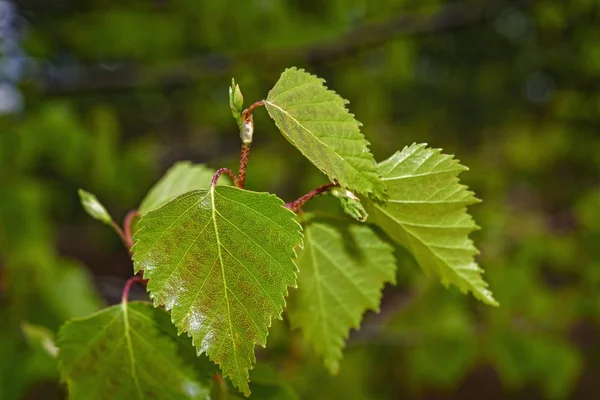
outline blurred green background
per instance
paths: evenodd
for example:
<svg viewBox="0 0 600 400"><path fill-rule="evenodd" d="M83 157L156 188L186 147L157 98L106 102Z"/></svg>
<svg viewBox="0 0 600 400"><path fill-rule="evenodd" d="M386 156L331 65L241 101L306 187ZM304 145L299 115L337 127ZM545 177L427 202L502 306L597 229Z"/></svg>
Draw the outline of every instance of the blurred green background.
<svg viewBox="0 0 600 400"><path fill-rule="evenodd" d="M244 1L156 0L0 0L0 399L64 399L54 361L34 342L28 343L22 330L23 320L56 331L62 322L119 301L122 286L133 270L127 253L111 230L88 217L78 204L77 188L93 191L118 220L138 205L148 188L178 159L236 168L240 142L228 105L228 85L235 76L248 104L263 98L286 66L300 66L326 79L329 87L348 99L378 161L413 142L425 142L454 154L471 169L461 177L484 202L470 208L482 230L472 235L481 252L479 259L501 308L489 308L423 274L413 260L399 248L398 286L386 288L381 314L367 313L361 330L352 333L338 377L330 377L297 333L289 334L287 321L275 323L266 349L258 349L259 362L274 367L302 399L596 399L600 390L600 5L596 0L545 1L337 0L248 0ZM262 109L255 111L256 134L248 170L247 189L274 192L288 202L327 180L283 139ZM320 198L310 206L336 209L335 199ZM140 288L134 296L145 298Z"/></svg>

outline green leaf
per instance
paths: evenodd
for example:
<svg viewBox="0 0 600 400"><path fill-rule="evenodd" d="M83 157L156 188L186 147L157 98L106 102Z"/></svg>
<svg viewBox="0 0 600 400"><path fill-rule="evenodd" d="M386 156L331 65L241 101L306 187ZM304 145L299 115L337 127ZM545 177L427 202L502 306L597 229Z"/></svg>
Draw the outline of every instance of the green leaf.
<svg viewBox="0 0 600 400"><path fill-rule="evenodd" d="M264 103L269 114L287 140L297 148L307 158L333 181L337 181L342 187L381 199L385 198L385 185L379 178L376 168L376 163L368 148L368 143L360 131L360 124L346 108L347 101L324 86L324 81L302 70L291 68L284 71L279 80L269 93Z"/></svg>
<svg viewBox="0 0 600 400"><path fill-rule="evenodd" d="M441 154L441 150L426 148L426 144L412 144L378 165L379 172L387 185L389 198L385 204L368 203L368 208L373 220L393 239L408 249L426 273L433 273L440 277L444 285L454 284L464 293L472 292L475 297L490 305L498 305L482 276L482 271L473 258L479 253L468 236L478 228L465 207L480 202L467 187L459 183L458 175L468 169L452 156Z"/></svg>
<svg viewBox="0 0 600 400"><path fill-rule="evenodd" d="M56 357L58 353L58 349L55 344L54 335L49 329L43 326L30 324L30 323L24 320L21 324L21 329L28 342L34 347L41 349L52 358Z"/></svg>
<svg viewBox="0 0 600 400"><path fill-rule="evenodd" d="M343 211L348 215L360 222L367 222L368 214L362 205L359 198L355 196L352 192L338 187L335 187L329 190L329 192L332 196L337 197L340 201Z"/></svg>
<svg viewBox="0 0 600 400"><path fill-rule="evenodd" d="M151 304L139 302L124 303L110 307L88 317L69 321L62 326L58 335L59 357L59 366L63 380L68 384L70 399L104 399L109 400L128 399L207 399L210 392L203 382L209 378L203 375L194 365L186 361L182 354L191 350L188 340L178 336L175 327L171 324L168 313L163 310L153 308Z"/></svg>
<svg viewBox="0 0 600 400"><path fill-rule="evenodd" d="M89 216L97 220L109 225L112 223L112 219L110 215L102 204L98 200L96 196L82 189L79 189L78 192L82 206Z"/></svg>
<svg viewBox="0 0 600 400"><path fill-rule="evenodd" d="M294 218L294 214L283 206L283 201L273 195L242 190L234 187L217 186L207 190L199 190L186 193L156 210L148 213L140 220L133 250L135 271L144 270L144 277L149 279L148 288L156 306L165 305L179 329L189 333L200 353L205 353L222 367L223 375L230 377L235 386L248 395L248 371L255 362L254 349L255 344L265 345L271 318L280 316L284 306L287 287L296 285L295 247L302 244L301 228Z"/></svg>
<svg viewBox="0 0 600 400"><path fill-rule="evenodd" d="M325 365L332 374L338 371L343 349L351 328L358 328L364 312L370 309L378 311L383 286L387 282L395 283L396 265L392 246L381 239L369 226L360 224L327 224L319 222L309 222L305 229L305 248L298 258L299 271L298 288L287 311L293 328L300 328L306 338L324 358Z"/></svg>
<svg viewBox="0 0 600 400"><path fill-rule="evenodd" d="M243 123L241 116L243 109L243 96L240 89L239 85L238 85L233 78L231 85L229 89L229 102L232 115L236 121L239 127L241 127Z"/></svg>
<svg viewBox="0 0 600 400"><path fill-rule="evenodd" d="M148 193L142 202L139 208L139 212L143 215L149 211L156 209L180 195L193 190L204 189L209 187L215 171L201 164L193 164L187 160L173 165ZM222 184L230 184L228 177L222 175L219 181Z"/></svg>

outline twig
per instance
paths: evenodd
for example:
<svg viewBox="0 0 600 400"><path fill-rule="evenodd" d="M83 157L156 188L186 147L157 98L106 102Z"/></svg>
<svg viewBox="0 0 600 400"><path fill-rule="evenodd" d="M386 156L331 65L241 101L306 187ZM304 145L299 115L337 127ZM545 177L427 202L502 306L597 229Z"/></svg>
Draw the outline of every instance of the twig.
<svg viewBox="0 0 600 400"><path fill-rule="evenodd" d="M147 284L147 280L144 280L142 277L138 276L134 276L130 278L129 278L124 287L122 294L122 302L127 304L129 296L129 293L133 284L135 283L139 283L145 286Z"/></svg>
<svg viewBox="0 0 600 400"><path fill-rule="evenodd" d="M294 201L286 203L285 207L289 209L294 212L298 212L306 202L312 198L321 194L325 192L330 188L339 185L330 182L315 189Z"/></svg>
<svg viewBox="0 0 600 400"><path fill-rule="evenodd" d="M128 248L130 251L134 244L132 234L132 225L135 218L140 216L138 209L129 211L124 220L123 226L124 228L124 237Z"/></svg>
<svg viewBox="0 0 600 400"><path fill-rule="evenodd" d="M125 246L129 249L130 247L129 242L125 234L121 228L121 227L117 225L114 221L110 221L110 224L113 229L118 235Z"/></svg>
<svg viewBox="0 0 600 400"><path fill-rule="evenodd" d="M213 187L216 185L219 178L223 173L225 173L231 177L235 186L238 186L238 180L235 174L230 169L226 168L220 168L215 174L212 179L211 183L211 187Z"/></svg>
<svg viewBox="0 0 600 400"><path fill-rule="evenodd" d="M251 144L244 144L243 142L240 155L240 165L238 175L238 187L242 189L244 188L246 176L247 167L249 155L250 154Z"/></svg>

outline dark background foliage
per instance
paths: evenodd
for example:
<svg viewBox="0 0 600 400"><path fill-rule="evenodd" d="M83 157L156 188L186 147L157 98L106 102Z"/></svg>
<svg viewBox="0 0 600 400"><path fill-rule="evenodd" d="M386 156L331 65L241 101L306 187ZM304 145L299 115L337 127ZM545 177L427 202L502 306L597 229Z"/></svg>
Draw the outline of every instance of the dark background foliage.
<svg viewBox="0 0 600 400"><path fill-rule="evenodd" d="M152 183L175 161L184 159L216 166L236 167L239 148L237 129L228 108L227 89L232 76L239 82L248 104L263 98L285 67L296 65L327 79L328 85L349 100L378 161L411 142L426 142L455 155L472 169L461 177L485 201L471 210L482 229L474 235L484 270L501 308L488 308L424 275L412 259L399 249L398 286L386 288L381 314L367 313L362 328L351 335L339 375L331 378L297 333L289 334L286 320L272 327L267 350L259 349L259 361L275 367L302 398L386 399L513 398L595 398L600 388L600 290L600 4L593 0L547 1L337 0L323 1L71 0L0 0L0 351L0 399L64 398L53 359L25 339L21 328L23 320L55 331L65 319L85 315L119 300L123 283L132 273L131 263L114 232L90 219L79 206L76 191L80 186L96 194L116 218L135 208ZM327 180L279 135L264 111L258 109L247 187L293 199ZM333 199L317 199L310 207L337 207Z"/></svg>

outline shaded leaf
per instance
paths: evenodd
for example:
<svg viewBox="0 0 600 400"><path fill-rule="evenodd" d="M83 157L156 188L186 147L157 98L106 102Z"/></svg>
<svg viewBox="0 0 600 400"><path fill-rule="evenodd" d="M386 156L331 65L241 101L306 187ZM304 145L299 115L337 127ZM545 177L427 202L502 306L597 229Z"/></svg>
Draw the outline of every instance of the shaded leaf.
<svg viewBox="0 0 600 400"><path fill-rule="evenodd" d="M255 362L254 349L255 344L265 345L271 318L280 316L285 303L287 287L296 285L295 247L302 243L301 227L294 219L294 214L283 206L283 201L273 195L247 191L232 187L219 186L206 190L199 190L186 193L157 210L147 213L140 221L134 248L135 271L144 270L144 278L149 278L148 289L155 305L164 305L170 310L175 324L191 336L200 353L206 352L212 360L221 365L224 376L229 376L234 384L245 394L249 394L248 371Z"/></svg>
<svg viewBox="0 0 600 400"><path fill-rule="evenodd" d="M208 379L200 370L180 356L179 352L189 352L191 349L185 338L177 336L176 328L171 324L168 313L160 309L153 308L151 304L139 302L124 303L110 307L88 317L72 320L63 325L58 333L59 359L59 366L63 380L67 382L71 399L104 399L109 400L128 399L208 399L209 391L204 382Z"/></svg>
<svg viewBox="0 0 600 400"><path fill-rule="evenodd" d="M498 305L482 276L482 270L474 260L477 250L468 236L477 226L467 211L466 206L480 202L467 187L459 183L458 175L468 169L452 156L441 154L441 150L426 148L426 144L412 144L378 165L378 170L387 185L389 198L385 204L368 203L368 208L373 221L383 228L388 235L411 252L425 272L435 274L440 277L444 285L454 284L463 292L472 292L475 297L490 305Z"/></svg>
<svg viewBox="0 0 600 400"><path fill-rule="evenodd" d="M103 205L99 202L96 196L82 189L79 189L78 192L80 199L82 205L87 214L93 218L106 224L111 225L112 219L110 215Z"/></svg>
<svg viewBox="0 0 600 400"><path fill-rule="evenodd" d="M290 68L285 70L264 101L267 111L285 137L307 158L333 181L338 182L342 187L381 199L385 197L385 185L379 178L376 168L376 163L368 148L368 143L360 131L360 124L346 108L347 101L325 87L323 80L296 68Z"/></svg>
<svg viewBox="0 0 600 400"><path fill-rule="evenodd" d="M176 197L192 190L205 189L209 187L215 171L201 164L193 164L188 161L176 162L155 185L150 190L141 203L139 209L140 214L144 214L163 205ZM230 184L230 179L226 176L222 176L219 180L219 184Z"/></svg>
<svg viewBox="0 0 600 400"><path fill-rule="evenodd" d="M21 324L21 329L25 337L31 345L41 349L52 358L56 357L58 353L58 349L55 344L54 333L44 326L31 324L24 320Z"/></svg>
<svg viewBox="0 0 600 400"><path fill-rule="evenodd" d="M294 328L300 328L306 338L324 358L325 365L332 374L338 371L343 349L351 328L358 328L364 312L369 309L378 311L383 286L387 282L395 283L396 265L392 246L381 239L368 225L313 222L309 222L305 229L305 248L298 258L299 271L298 288L288 310L291 323Z"/></svg>

